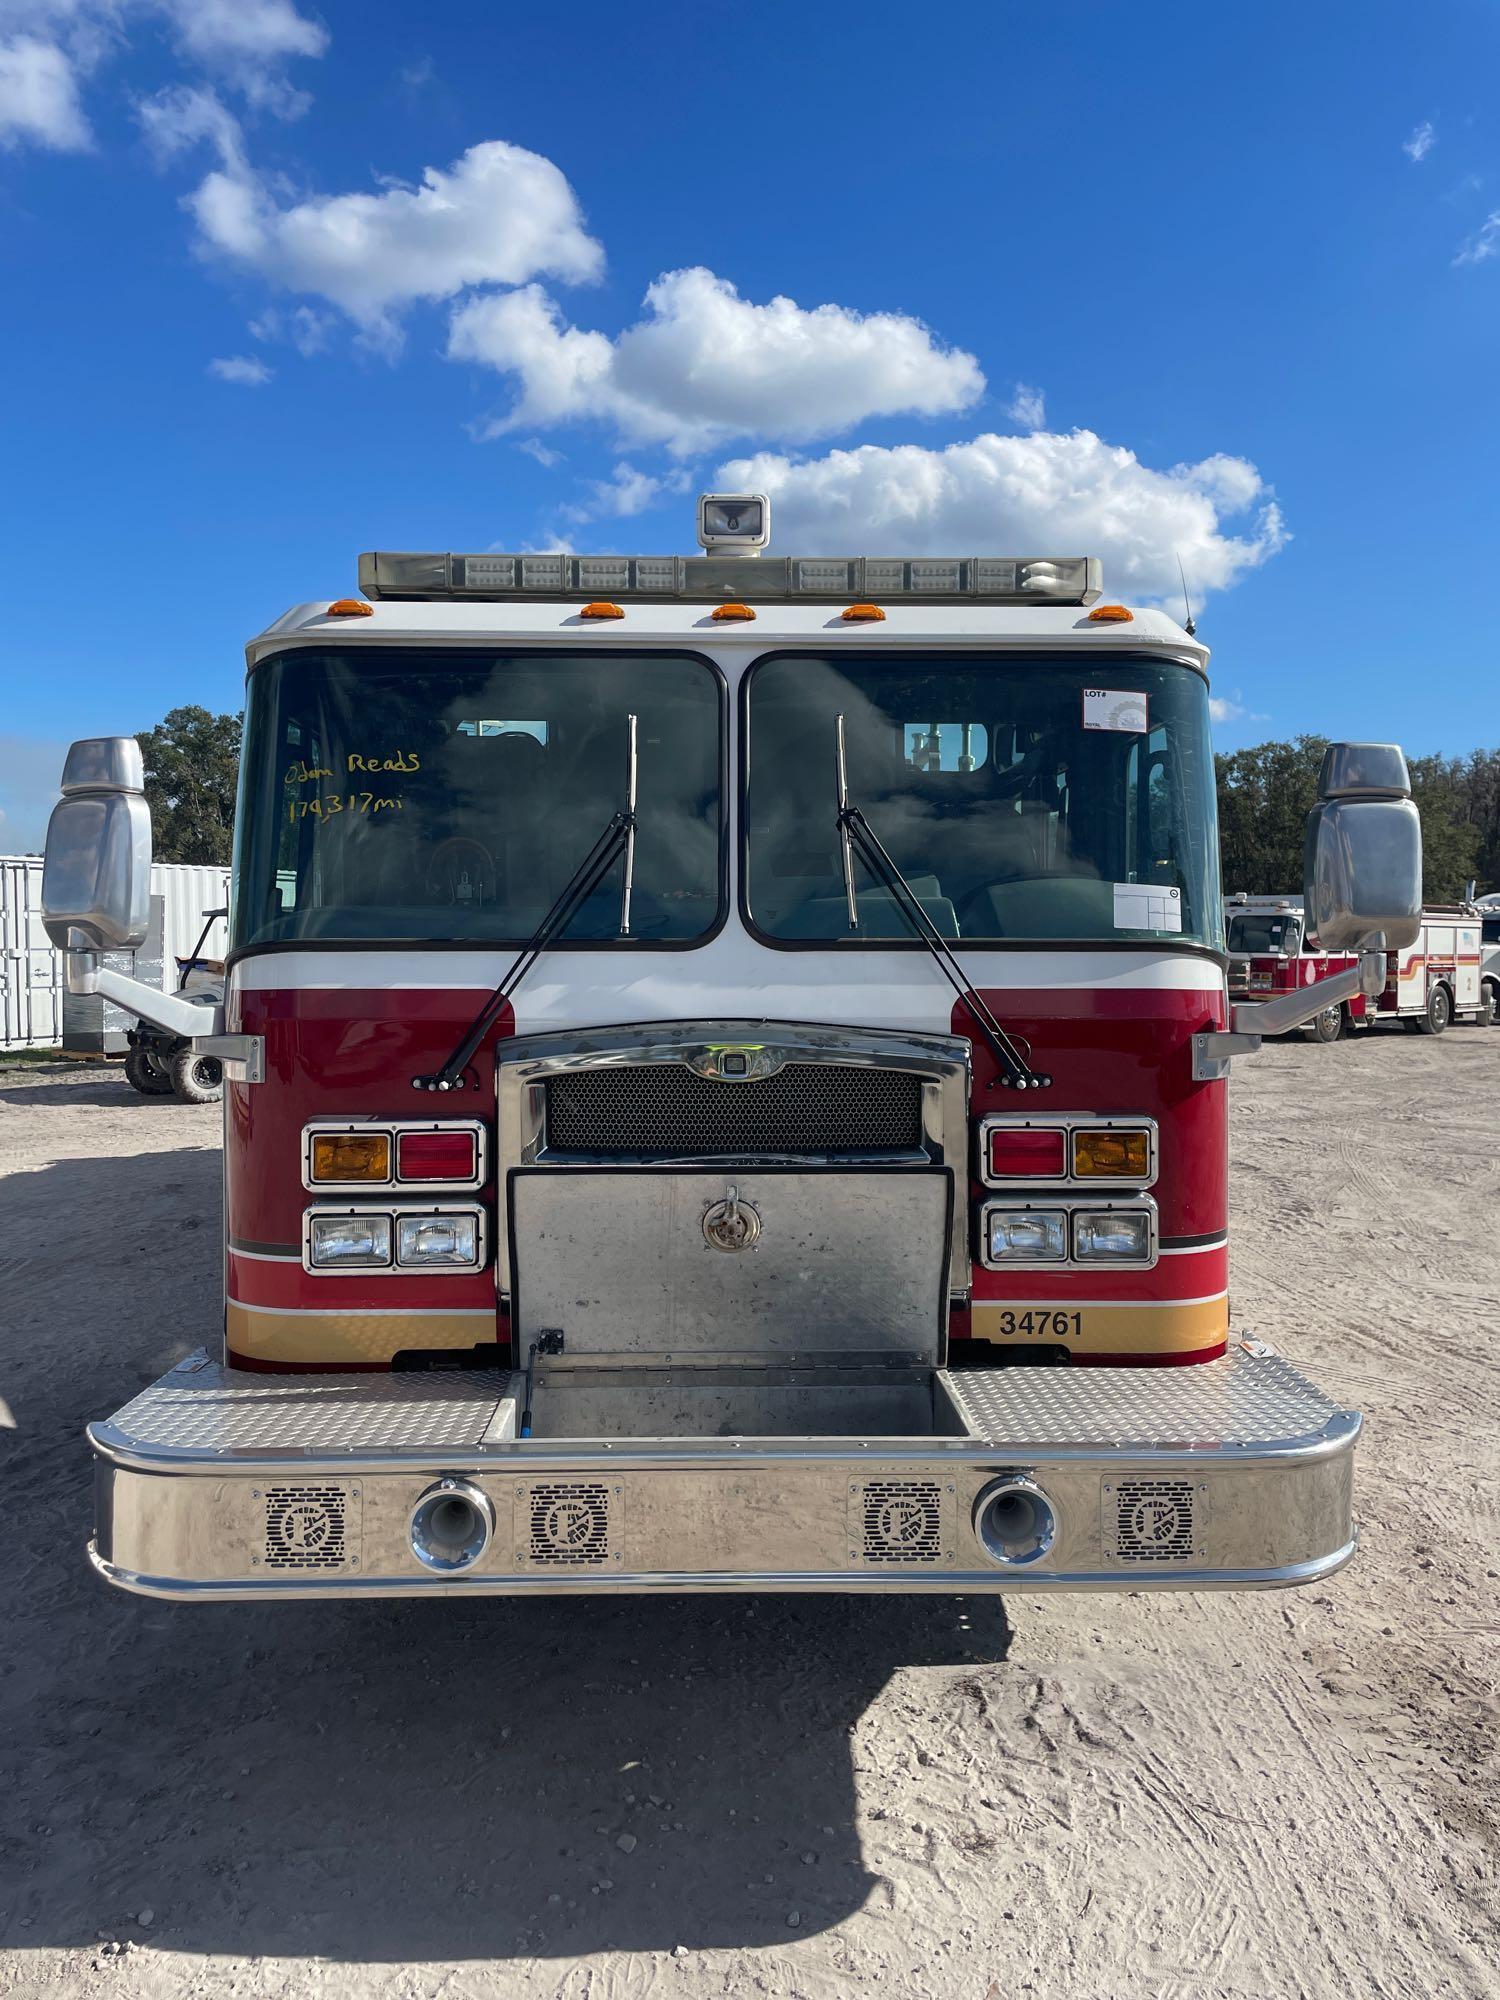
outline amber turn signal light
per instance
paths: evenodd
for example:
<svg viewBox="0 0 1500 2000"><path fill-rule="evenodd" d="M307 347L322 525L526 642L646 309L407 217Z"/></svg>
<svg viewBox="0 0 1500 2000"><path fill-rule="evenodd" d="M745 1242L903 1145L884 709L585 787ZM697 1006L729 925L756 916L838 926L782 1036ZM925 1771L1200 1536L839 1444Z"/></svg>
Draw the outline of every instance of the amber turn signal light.
<svg viewBox="0 0 1500 2000"><path fill-rule="evenodd" d="M1150 1172L1150 1135L1146 1129L1078 1130L1073 1139L1073 1171L1075 1179L1146 1180Z"/></svg>
<svg viewBox="0 0 1500 2000"><path fill-rule="evenodd" d="M331 617L367 617L373 615L373 605L362 600L346 598L341 598L330 603L325 614Z"/></svg>
<svg viewBox="0 0 1500 2000"><path fill-rule="evenodd" d="M847 607L841 615L844 622L884 622L886 615L885 611L879 606L869 603L855 603Z"/></svg>
<svg viewBox="0 0 1500 2000"><path fill-rule="evenodd" d="M596 601L583 606L578 615L583 620L600 620L619 619L626 616L621 606L608 601Z"/></svg>
<svg viewBox="0 0 1500 2000"><path fill-rule="evenodd" d="M315 1135L312 1140L311 1179L317 1183L384 1183L390 1180L391 1142L388 1134L368 1135L333 1133Z"/></svg>
<svg viewBox="0 0 1500 2000"><path fill-rule="evenodd" d="M1088 614L1089 622L1133 622L1133 612L1125 606L1117 604L1100 604L1093 607Z"/></svg>
<svg viewBox="0 0 1500 2000"><path fill-rule="evenodd" d="M726 602L715 607L711 615L713 622L744 621L754 621L756 612L749 606L739 602Z"/></svg>

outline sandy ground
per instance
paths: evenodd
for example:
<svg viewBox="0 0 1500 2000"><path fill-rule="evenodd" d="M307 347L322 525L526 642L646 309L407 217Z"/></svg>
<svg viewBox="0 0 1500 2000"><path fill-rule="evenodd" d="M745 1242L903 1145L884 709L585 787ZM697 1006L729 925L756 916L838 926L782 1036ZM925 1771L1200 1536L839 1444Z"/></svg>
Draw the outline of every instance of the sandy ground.
<svg viewBox="0 0 1500 2000"><path fill-rule="evenodd" d="M211 1331L219 1288L218 1113L135 1097L115 1071L58 1066L0 1073L0 1491L0 1993L146 1995L721 1995L1144 1996L1418 1996L1496 1993L1500 1617L1500 1034L1459 1028L1437 1043L1395 1033L1338 1046L1282 1045L1236 1066L1234 1094L1235 1313L1370 1418L1359 1478L1362 1554L1332 1583L1301 1593L984 1600L737 1599L599 1603L175 1608L107 1592L83 1562L91 1486L81 1430Z"/></svg>

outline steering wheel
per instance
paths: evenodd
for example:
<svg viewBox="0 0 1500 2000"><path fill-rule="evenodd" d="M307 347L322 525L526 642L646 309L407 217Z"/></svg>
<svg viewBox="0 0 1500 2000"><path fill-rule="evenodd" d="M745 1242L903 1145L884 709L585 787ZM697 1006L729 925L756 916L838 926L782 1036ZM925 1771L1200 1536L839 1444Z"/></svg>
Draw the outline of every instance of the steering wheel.
<svg viewBox="0 0 1500 2000"><path fill-rule="evenodd" d="M476 839L460 836L443 840L428 857L425 879L426 894L434 902L446 901L457 906L482 905L494 900L496 863L489 850Z"/></svg>

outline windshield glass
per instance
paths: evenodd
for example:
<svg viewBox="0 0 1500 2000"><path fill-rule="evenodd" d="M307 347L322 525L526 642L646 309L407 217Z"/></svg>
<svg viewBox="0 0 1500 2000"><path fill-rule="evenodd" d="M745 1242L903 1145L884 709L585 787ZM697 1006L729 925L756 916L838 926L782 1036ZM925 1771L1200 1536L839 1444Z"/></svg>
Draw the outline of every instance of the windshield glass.
<svg viewBox="0 0 1500 2000"><path fill-rule="evenodd" d="M745 894L750 921L768 939L853 945L911 937L891 895L856 865L859 929L850 931L835 816L837 718L845 717L849 791L941 934L991 942L1178 940L1223 948L1215 791L1205 683L1192 669L1123 656L1108 662L969 655L897 658L776 656L755 666L747 684Z"/></svg>
<svg viewBox="0 0 1500 2000"><path fill-rule="evenodd" d="M1233 953L1291 955L1298 953L1300 944L1300 921L1294 916L1257 912L1241 912L1230 916L1227 948Z"/></svg>
<svg viewBox="0 0 1500 2000"><path fill-rule="evenodd" d="M234 947L303 940L522 943L530 936L626 796L627 715L638 715L638 824L629 943L685 943L714 929L722 916L723 682L705 662L686 657L421 653L360 651L294 652L260 665L251 677L237 834ZM623 864L618 862L563 934L570 940L618 940Z"/></svg>

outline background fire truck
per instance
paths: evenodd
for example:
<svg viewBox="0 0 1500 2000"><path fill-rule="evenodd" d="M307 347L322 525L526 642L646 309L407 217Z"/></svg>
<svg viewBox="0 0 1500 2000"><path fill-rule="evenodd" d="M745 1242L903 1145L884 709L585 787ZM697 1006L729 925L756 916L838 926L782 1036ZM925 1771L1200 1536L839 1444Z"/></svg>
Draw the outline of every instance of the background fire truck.
<svg viewBox="0 0 1500 2000"><path fill-rule="evenodd" d="M1361 994L1320 1011L1306 1029L1318 1042L1332 1042L1348 1031L1398 1019L1424 1034L1441 1034L1455 1018L1490 1026L1500 1013L1500 963L1484 970L1481 931L1484 915L1475 905L1425 907L1417 939L1409 946L1387 952L1385 987L1375 1000ZM1254 1000L1297 990L1354 964L1352 955L1327 952L1307 925L1301 897L1236 894L1226 900L1227 943L1230 955L1228 985L1231 996ZM1500 915L1491 919L1500 945Z"/></svg>

